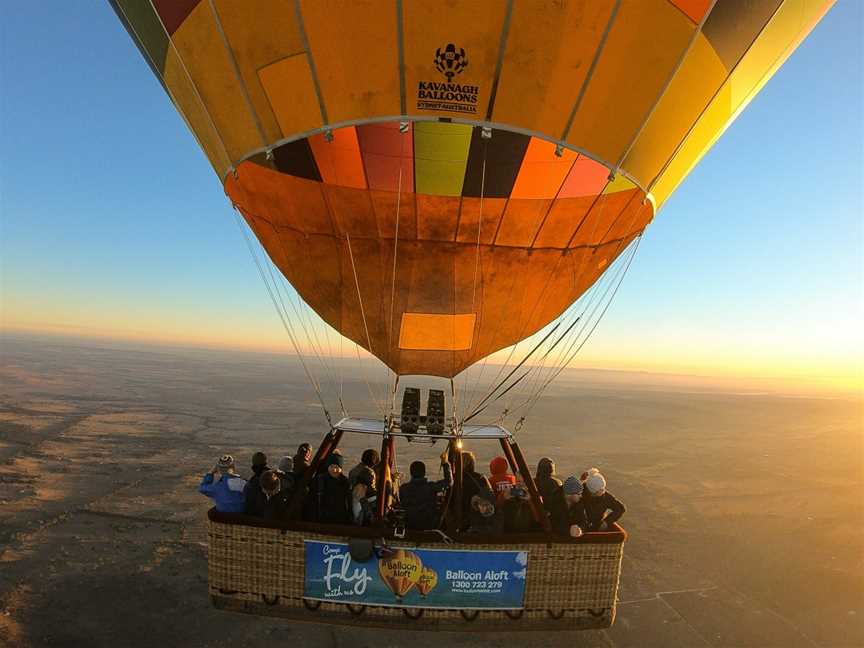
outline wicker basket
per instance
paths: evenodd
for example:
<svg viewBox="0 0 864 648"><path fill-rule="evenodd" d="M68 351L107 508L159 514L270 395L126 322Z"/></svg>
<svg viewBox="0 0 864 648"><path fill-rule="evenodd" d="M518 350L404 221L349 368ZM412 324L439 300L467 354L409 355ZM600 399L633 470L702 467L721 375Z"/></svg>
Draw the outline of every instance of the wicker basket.
<svg viewBox="0 0 864 648"><path fill-rule="evenodd" d="M524 609L519 611L428 609L407 609L372 606L355 606L304 599L304 540L346 542L345 530L301 523L272 526L257 519L211 511L209 523L209 589L212 602L218 608L257 614L281 616L309 622L431 629L462 630L561 630L608 628L614 621L625 534L620 528L610 533L587 534L578 540L550 541L550 537L537 534L506 537L507 543L493 543L481 538L460 536L454 544L444 544L442 538L433 534L414 534L403 539L387 539L391 547L415 548L419 547L480 550L486 549L527 551L529 555L524 598ZM374 537L376 532L359 528L351 534Z"/></svg>

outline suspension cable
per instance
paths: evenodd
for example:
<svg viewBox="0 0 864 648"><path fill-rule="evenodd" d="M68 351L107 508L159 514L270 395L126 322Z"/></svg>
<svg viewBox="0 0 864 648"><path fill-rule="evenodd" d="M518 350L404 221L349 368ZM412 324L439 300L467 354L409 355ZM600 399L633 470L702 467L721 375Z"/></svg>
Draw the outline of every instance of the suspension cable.
<svg viewBox="0 0 864 648"><path fill-rule="evenodd" d="M235 218L239 229L245 240L250 253L273 304L286 331L310 383L314 389L323 409L324 415L329 425L332 427L332 420L321 391L320 386L311 373L304 359L294 335L273 293L249 236L241 223L239 215L235 209Z"/></svg>
<svg viewBox="0 0 864 648"><path fill-rule="evenodd" d="M611 295L605 304L599 316L593 324L585 337L575 350L545 382L537 392L529 401L528 406L522 418L524 420L536 404L543 393L555 379L572 361L581 350L590 338L596 328L602 320L615 297L624 279L627 274L641 242L642 235L636 236L636 239L631 252L615 285Z"/></svg>

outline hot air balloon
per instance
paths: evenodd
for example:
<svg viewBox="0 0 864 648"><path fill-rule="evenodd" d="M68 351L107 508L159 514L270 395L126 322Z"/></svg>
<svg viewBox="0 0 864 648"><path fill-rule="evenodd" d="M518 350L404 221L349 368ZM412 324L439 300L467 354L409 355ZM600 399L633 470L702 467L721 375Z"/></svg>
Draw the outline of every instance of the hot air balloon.
<svg viewBox="0 0 864 648"><path fill-rule="evenodd" d="M372 0L356 1L110 0L211 163L228 195L278 268L308 305L338 332L368 350L396 373L452 377L486 356L535 333L564 312L642 232L678 184L832 4L830 0L754 0L746 3L705 0L473 1L459 2Z"/></svg>
<svg viewBox="0 0 864 648"><path fill-rule="evenodd" d="M390 555L379 560L378 567L380 578L393 593L398 601L413 587L419 583L423 569L422 562L416 554L407 550L398 549Z"/></svg>
<svg viewBox="0 0 864 648"><path fill-rule="evenodd" d="M438 576L436 571L428 567L424 567L417 582L416 587L421 596L424 598L435 588L438 582Z"/></svg>
<svg viewBox="0 0 864 648"><path fill-rule="evenodd" d="M159 82L198 142L236 213L261 277L316 394L330 429L296 493L346 432L380 435L378 518L382 520L389 498L396 436L418 441L446 440L456 467L455 502L461 490L460 445L473 438L498 440L512 468L526 483L538 516L542 506L515 437L543 391L568 366L603 316L635 253L641 235L671 194L832 5L834 0L411 0L109 0ZM393 374L375 401L378 417L351 417L325 357L347 340L377 359ZM444 389L430 390L425 416L417 389L405 390L401 412L395 411L399 377L416 374L437 377ZM620 555L596 604L601 623L612 623ZM400 597L420 579L420 562L400 553L411 569L388 586ZM244 555L246 550L210 552L211 561ZM212 596L248 588L226 582ZM233 574L230 561L210 574ZM582 598L570 608L588 609ZM531 549L542 557L546 544Z"/></svg>

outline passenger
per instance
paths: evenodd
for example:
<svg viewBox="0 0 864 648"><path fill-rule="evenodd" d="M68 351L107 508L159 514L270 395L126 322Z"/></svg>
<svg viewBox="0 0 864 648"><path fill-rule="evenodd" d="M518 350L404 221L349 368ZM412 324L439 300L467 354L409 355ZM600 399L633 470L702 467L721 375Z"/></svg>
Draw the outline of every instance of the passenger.
<svg viewBox="0 0 864 648"><path fill-rule="evenodd" d="M373 522L375 518L375 512L374 507L377 500L377 495L372 487L372 476L374 473L364 471L357 476L356 481L351 491L351 509L352 521L359 526L370 526Z"/></svg>
<svg viewBox="0 0 864 648"><path fill-rule="evenodd" d="M495 496L491 490L487 491L483 491L471 497L471 509L469 515L469 533L480 533L490 535L499 535L502 529L501 516L496 514Z"/></svg>
<svg viewBox="0 0 864 648"><path fill-rule="evenodd" d="M534 516L529 493L522 484L517 484L504 494L504 500L499 508L503 533L525 533L539 530L540 526Z"/></svg>
<svg viewBox="0 0 864 648"><path fill-rule="evenodd" d="M245 509L244 489L247 483L235 471L235 464L234 459L229 453L221 456L216 465L209 473L205 474L199 487L199 492L213 499L216 510L220 512L237 513L243 513Z"/></svg>
<svg viewBox="0 0 864 648"><path fill-rule="evenodd" d="M542 457L538 463L535 480L536 486L545 506L548 511L548 502L552 496L562 485L562 481L554 476L555 472L555 465L552 459L547 457Z"/></svg>
<svg viewBox="0 0 864 648"><path fill-rule="evenodd" d="M359 474L364 473L371 476L371 483L369 486L374 489L375 487L375 473L374 469L380 460L379 453L374 449L371 448L364 451L361 457L361 462L353 468L348 475L349 483L352 488L356 485Z"/></svg>
<svg viewBox="0 0 864 648"><path fill-rule="evenodd" d="M508 463L505 457L498 456L492 459L490 463L490 474L489 481L496 498L496 504L500 506L504 500L503 496L505 492L510 490L516 483L516 477L508 472Z"/></svg>
<svg viewBox="0 0 864 648"><path fill-rule="evenodd" d="M316 479L314 491L315 503L315 518L318 522L330 524L349 524L351 520L351 494L347 477L342 473L343 459L342 454L331 454L326 461L326 472L319 475Z"/></svg>
<svg viewBox="0 0 864 648"><path fill-rule="evenodd" d="M584 499L584 504L588 525L588 531L609 531L625 512L625 507L619 500L606 490L606 480L596 467L587 472L587 478L585 482L586 493Z"/></svg>
<svg viewBox="0 0 864 648"><path fill-rule="evenodd" d="M570 476L565 481L549 498L546 503L546 507L550 514L552 530L561 535L579 538L588 529L588 525L583 498L583 483L574 476Z"/></svg>
<svg viewBox="0 0 864 648"><path fill-rule="evenodd" d="M267 470L260 475L259 482L260 487L256 496L256 514L266 519L275 520L283 520L287 518L288 506L288 502L282 488L282 484L277 471Z"/></svg>
<svg viewBox="0 0 864 648"><path fill-rule="evenodd" d="M295 475L295 478L299 478L310 465L312 456L312 450L309 443L302 443L299 446L293 460L293 471Z"/></svg>
<svg viewBox="0 0 864 648"><path fill-rule="evenodd" d="M285 456L280 459L276 473L281 483L281 491L286 498L290 498L290 494L293 492L295 483L295 475L293 471L293 458L289 456Z"/></svg>
<svg viewBox="0 0 864 648"><path fill-rule="evenodd" d="M467 523L470 517L471 505L471 497L485 491L490 491L494 492L487 478L475 470L475 457L473 453L469 452L462 452L463 475L462 492L462 501L463 523Z"/></svg>
<svg viewBox="0 0 864 648"><path fill-rule="evenodd" d="M257 510L258 491L260 490L259 480L262 473L270 469L267 465L267 458L265 454L261 452L255 452L252 458L252 467L253 475L249 480L244 491L246 506L246 513L252 515L259 515L262 513Z"/></svg>
<svg viewBox="0 0 864 648"><path fill-rule="evenodd" d="M422 530L437 528L440 522L440 514L438 509L439 493L452 486L453 480L451 468L448 462L448 449L439 456L443 473L443 479L431 482L426 479L426 465L421 461L415 461L411 463L409 469L411 477L410 481L401 485L399 491L400 505L406 512L406 525L407 529Z"/></svg>

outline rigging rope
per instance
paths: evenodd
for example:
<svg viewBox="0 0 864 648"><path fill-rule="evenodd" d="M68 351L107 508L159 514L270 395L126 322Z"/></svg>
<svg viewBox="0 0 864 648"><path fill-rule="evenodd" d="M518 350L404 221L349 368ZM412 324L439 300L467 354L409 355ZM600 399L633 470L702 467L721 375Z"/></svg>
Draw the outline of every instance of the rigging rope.
<svg viewBox="0 0 864 648"><path fill-rule="evenodd" d="M292 343L306 375L312 385L321 404L325 418L332 428L332 420L330 414L318 383L310 372L301 352L298 344L285 316L280 308L278 303L268 282L265 274L248 234L240 221L240 217L235 208L235 218L239 229L245 240L250 253L257 268L261 278L264 283L276 311Z"/></svg>
<svg viewBox="0 0 864 648"><path fill-rule="evenodd" d="M597 196L591 206L575 229L573 234L548 275L542 291L538 295L530 314L525 320L522 330L523 335L531 322L561 262L564 258L577 232L594 209L598 202L600 202L600 211L599 216L594 223L595 230L602 217L604 211L608 203L608 196L601 191ZM510 347L509 354L490 384L496 383L503 372L507 370L514 355L520 344L523 340L521 339ZM468 410L480 408L501 384L487 391L485 396L475 408L473 405L473 395ZM611 175L604 186L604 191L612 181ZM532 349L528 354L533 354L537 349ZM499 324L495 337L500 329ZM519 364L523 364L527 356ZM472 416L477 412L472 411ZM468 419L463 418L462 422Z"/></svg>
<svg viewBox="0 0 864 648"><path fill-rule="evenodd" d="M523 415L523 420L533 409L542 394L555 379L572 361L585 345L604 316L615 297L630 267L635 256L643 235L639 234L632 246L632 250L615 285L611 295L605 304L599 316L584 338L576 349L557 369L544 383L528 402L528 407Z"/></svg>

